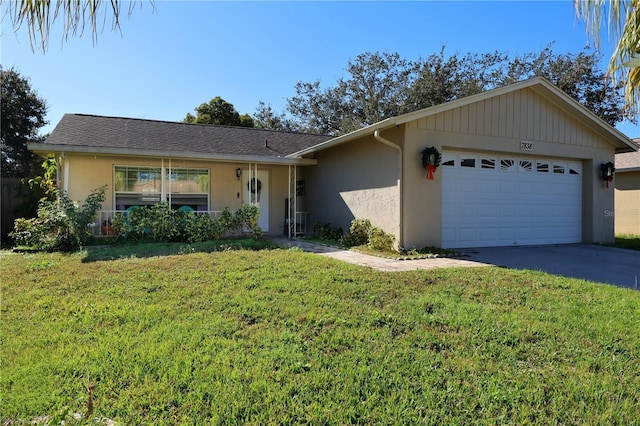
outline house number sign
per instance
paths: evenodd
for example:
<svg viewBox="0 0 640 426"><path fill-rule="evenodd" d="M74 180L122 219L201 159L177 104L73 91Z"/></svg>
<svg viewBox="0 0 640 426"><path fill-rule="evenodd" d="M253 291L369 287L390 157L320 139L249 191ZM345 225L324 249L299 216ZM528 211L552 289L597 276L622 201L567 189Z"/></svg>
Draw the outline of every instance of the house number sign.
<svg viewBox="0 0 640 426"><path fill-rule="evenodd" d="M532 151L533 149L533 144L534 143L530 142L521 141L520 146L521 151Z"/></svg>

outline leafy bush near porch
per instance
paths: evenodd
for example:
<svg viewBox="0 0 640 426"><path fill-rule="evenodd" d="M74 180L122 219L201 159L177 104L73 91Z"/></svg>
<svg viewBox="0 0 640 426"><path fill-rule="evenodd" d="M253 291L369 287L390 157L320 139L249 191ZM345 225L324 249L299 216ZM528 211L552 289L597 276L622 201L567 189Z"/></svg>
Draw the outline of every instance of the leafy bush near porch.
<svg viewBox="0 0 640 426"><path fill-rule="evenodd" d="M329 223L325 223L318 221L314 226L314 233L322 239L332 241L336 241L340 240L343 235L343 230L339 227L334 227Z"/></svg>
<svg viewBox="0 0 640 426"><path fill-rule="evenodd" d="M119 213L111 220L117 236L127 240L138 241L142 240L164 242L176 241L192 243L219 239L226 235L237 236L242 235L246 232L254 238L261 236L262 232L258 225L259 208L255 206L245 204L233 214L227 207L218 218L213 218L207 214L199 214L189 211L174 210L166 203L160 203L150 207L140 207L132 209L125 213Z"/></svg>
<svg viewBox="0 0 640 426"><path fill-rule="evenodd" d="M65 191L53 190L53 200L45 199L41 200L36 217L30 219L20 218L15 221L14 231L10 235L15 241L17 246L27 247L45 251L72 251L85 244L91 237L91 230L90 226L105 199L105 186L91 192L81 206L69 198Z"/></svg>
<svg viewBox="0 0 640 426"><path fill-rule="evenodd" d="M343 237L341 242L345 245L350 247L355 246L365 245L369 240L369 234L372 228L371 222L367 219L354 219L350 225L349 233Z"/></svg>
<svg viewBox="0 0 640 426"><path fill-rule="evenodd" d="M394 236L390 234L385 232L381 229L377 227L373 227L370 231L369 235L369 239L366 245L371 249L377 251L384 251L382 252L394 251L393 245L395 240Z"/></svg>
<svg viewBox="0 0 640 426"><path fill-rule="evenodd" d="M394 236L385 232L380 228L372 226L371 222L367 219L354 219L351 223L349 233L342 237L340 241L342 244L348 247L361 246L365 245L370 249L376 251L381 251L385 252L394 251L393 244L395 240Z"/></svg>

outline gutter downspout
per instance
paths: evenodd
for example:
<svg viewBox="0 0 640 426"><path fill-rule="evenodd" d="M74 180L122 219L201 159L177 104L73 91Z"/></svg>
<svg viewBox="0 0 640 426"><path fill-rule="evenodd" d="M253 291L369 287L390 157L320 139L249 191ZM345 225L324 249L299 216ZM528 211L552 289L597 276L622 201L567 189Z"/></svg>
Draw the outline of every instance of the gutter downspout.
<svg viewBox="0 0 640 426"><path fill-rule="evenodd" d="M399 247L403 247L404 239L404 217L403 182L403 152L402 147L381 136L380 130L375 130L373 135L376 140L398 151L398 160L399 174L398 183L400 203L399 210L399 220L398 241Z"/></svg>

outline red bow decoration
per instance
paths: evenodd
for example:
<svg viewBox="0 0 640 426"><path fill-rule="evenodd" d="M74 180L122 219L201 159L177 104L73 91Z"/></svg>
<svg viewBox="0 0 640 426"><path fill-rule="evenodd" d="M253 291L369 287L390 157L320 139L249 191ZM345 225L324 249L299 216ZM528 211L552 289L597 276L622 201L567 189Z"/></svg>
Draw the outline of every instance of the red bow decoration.
<svg viewBox="0 0 640 426"><path fill-rule="evenodd" d="M436 170L437 169L435 165L431 164L428 164L426 167L426 176L428 180L432 180L434 179L433 174Z"/></svg>
<svg viewBox="0 0 640 426"><path fill-rule="evenodd" d="M609 176L606 181L606 187L608 190L609 186L609 183L612 182L613 178L613 176Z"/></svg>

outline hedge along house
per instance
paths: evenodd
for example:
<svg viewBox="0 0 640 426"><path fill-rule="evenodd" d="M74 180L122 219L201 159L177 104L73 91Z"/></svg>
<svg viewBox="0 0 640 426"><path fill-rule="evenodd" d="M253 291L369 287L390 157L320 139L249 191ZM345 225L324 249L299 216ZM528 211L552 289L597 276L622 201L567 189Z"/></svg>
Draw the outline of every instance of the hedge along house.
<svg viewBox="0 0 640 426"><path fill-rule="evenodd" d="M258 205L260 209L259 226L267 233L286 233L304 231L308 215L304 210L304 192L301 166L315 165L317 161L313 159L286 157L291 153L330 140L327 136L238 127L201 125L171 122L75 114L65 114L45 143L31 143L28 148L44 157L55 157L58 165L58 184L73 200L82 201L93 190L106 185L106 199L97 222L105 226L116 212L166 201L174 209L192 210L200 214L217 215L226 207L233 211L245 203ZM96 226L93 231L97 235L105 234L106 227Z"/></svg>
<svg viewBox="0 0 640 426"><path fill-rule="evenodd" d="M606 215L614 208L614 189L601 177L601 165L613 162L615 153L630 152L639 149L630 140L542 77L526 81L386 120L292 154L289 158L307 158L316 160L318 164L305 170L306 188L306 207L311 213L311 219L347 228L352 218L369 218L373 224L396 236L399 245L408 248L431 246L453 248L571 243L611 243L614 238L614 215ZM435 148L441 155L441 162L430 180L420 158L425 148Z"/></svg>

